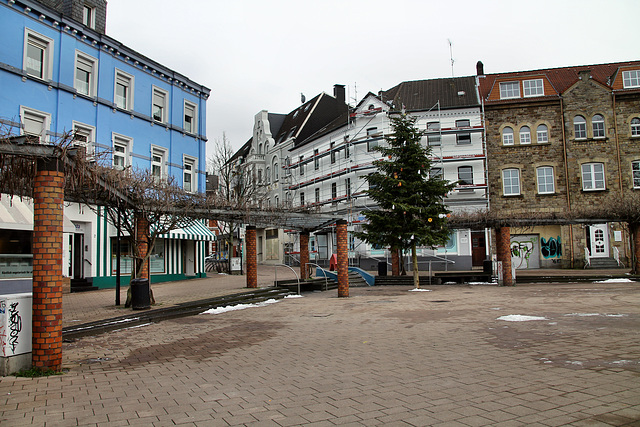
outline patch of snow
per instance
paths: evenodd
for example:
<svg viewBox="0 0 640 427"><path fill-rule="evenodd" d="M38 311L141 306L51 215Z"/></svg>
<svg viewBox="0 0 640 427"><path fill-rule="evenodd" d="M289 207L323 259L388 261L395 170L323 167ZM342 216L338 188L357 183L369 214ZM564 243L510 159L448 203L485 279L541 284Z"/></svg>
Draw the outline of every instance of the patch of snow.
<svg viewBox="0 0 640 427"><path fill-rule="evenodd" d="M425 289L419 288L415 288L408 290L411 292L431 292L432 290Z"/></svg>
<svg viewBox="0 0 640 427"><path fill-rule="evenodd" d="M620 360L618 361L614 361L610 363L612 364L619 365L623 365L633 363L633 361L629 360Z"/></svg>
<svg viewBox="0 0 640 427"><path fill-rule="evenodd" d="M593 283L634 283L635 281L630 279L622 278L611 278L613 279L608 279L600 281L596 281Z"/></svg>
<svg viewBox="0 0 640 427"><path fill-rule="evenodd" d="M200 314L219 314L227 312L241 310L249 308L258 307L263 307L270 304L276 303L279 301L275 299L269 299L262 302L250 304L240 304L229 306L220 307L209 309Z"/></svg>
<svg viewBox="0 0 640 427"><path fill-rule="evenodd" d="M609 317L614 317L618 318L621 317L625 317L628 315L624 314L607 314L604 316Z"/></svg>
<svg viewBox="0 0 640 427"><path fill-rule="evenodd" d="M544 317L537 316L517 315L505 315L507 316L502 316L497 318L496 320L510 321L513 322L531 321L548 320Z"/></svg>
<svg viewBox="0 0 640 427"><path fill-rule="evenodd" d="M285 298L289 299L290 298L301 298L304 296L300 295L294 294L296 295L288 295L283 298Z"/></svg>
<svg viewBox="0 0 640 427"><path fill-rule="evenodd" d="M548 325L557 325L557 322L549 322Z"/></svg>
<svg viewBox="0 0 640 427"><path fill-rule="evenodd" d="M491 310L501 310L501 308L499 307L494 307L496 308L491 308Z"/></svg>
<svg viewBox="0 0 640 427"><path fill-rule="evenodd" d="M583 364L583 362L579 361L566 361L565 363L569 364L574 365L582 366Z"/></svg>

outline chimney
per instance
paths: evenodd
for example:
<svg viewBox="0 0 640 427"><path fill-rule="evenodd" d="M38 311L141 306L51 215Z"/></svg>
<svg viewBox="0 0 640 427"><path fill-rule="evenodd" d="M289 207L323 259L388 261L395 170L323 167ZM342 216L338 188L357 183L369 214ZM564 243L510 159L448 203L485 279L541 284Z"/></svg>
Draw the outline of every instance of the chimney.
<svg viewBox="0 0 640 427"><path fill-rule="evenodd" d="M346 99L345 98L345 86L343 85L338 84L334 84L334 97L341 103L345 103Z"/></svg>
<svg viewBox="0 0 640 427"><path fill-rule="evenodd" d="M484 75L484 67L482 62L480 61L478 61L476 65L477 75L480 76Z"/></svg>

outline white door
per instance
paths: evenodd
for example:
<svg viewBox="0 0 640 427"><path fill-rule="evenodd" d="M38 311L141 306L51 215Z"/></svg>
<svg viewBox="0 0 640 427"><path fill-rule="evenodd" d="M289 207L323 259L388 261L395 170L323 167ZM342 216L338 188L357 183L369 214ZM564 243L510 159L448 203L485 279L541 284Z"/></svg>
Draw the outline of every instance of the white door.
<svg viewBox="0 0 640 427"><path fill-rule="evenodd" d="M591 257L609 257L609 244L608 231L607 224L597 224L589 227L590 231L590 251Z"/></svg>

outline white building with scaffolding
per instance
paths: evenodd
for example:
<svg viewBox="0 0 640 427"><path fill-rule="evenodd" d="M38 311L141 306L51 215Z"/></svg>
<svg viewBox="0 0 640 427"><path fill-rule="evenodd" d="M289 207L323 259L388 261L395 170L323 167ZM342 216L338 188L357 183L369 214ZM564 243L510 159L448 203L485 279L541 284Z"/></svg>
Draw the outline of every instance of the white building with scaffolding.
<svg viewBox="0 0 640 427"><path fill-rule="evenodd" d="M333 97L322 93L285 116L262 111L256 115L253 136L244 147L245 163L250 163L268 191L268 204L275 206L303 206L322 212L329 212L346 218L350 232L358 231L366 210L375 209L377 204L366 195L368 184L364 177L374 171L374 161L382 157L375 147L386 142L384 137L391 132L389 114L401 111L417 117L416 125L425 131L424 144L432 147L432 174L442 174L446 180L460 183L447 197L446 203L451 211L470 211L487 208L488 200L484 132L481 107L474 77L452 78L404 82L386 91L367 94L355 108L348 108L344 102L344 87L336 84ZM422 248L419 252L419 263L430 263L433 269L468 270L483 263L488 256L488 234L455 229L448 244L438 249ZM276 229L258 231L258 262L287 262L294 258L299 249L295 234ZM378 262L389 257L387 248L375 248L349 234L349 250L350 264L369 270L376 270ZM335 249L335 234L332 228L315 232L310 238L312 262L327 266Z"/></svg>

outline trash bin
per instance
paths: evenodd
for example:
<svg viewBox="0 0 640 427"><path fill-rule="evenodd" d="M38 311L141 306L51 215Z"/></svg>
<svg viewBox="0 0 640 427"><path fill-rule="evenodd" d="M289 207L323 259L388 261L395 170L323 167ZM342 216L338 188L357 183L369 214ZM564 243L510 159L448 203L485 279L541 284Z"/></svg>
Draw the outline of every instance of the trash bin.
<svg viewBox="0 0 640 427"><path fill-rule="evenodd" d="M137 310L150 309L150 295L149 280L144 278L138 278L132 280L130 284L131 292L131 301L132 309Z"/></svg>
<svg viewBox="0 0 640 427"><path fill-rule="evenodd" d="M483 272L487 274L491 274L493 273L492 260L484 260L483 263Z"/></svg>
<svg viewBox="0 0 640 427"><path fill-rule="evenodd" d="M385 261L382 261L378 262L378 276L387 276L387 264Z"/></svg>

